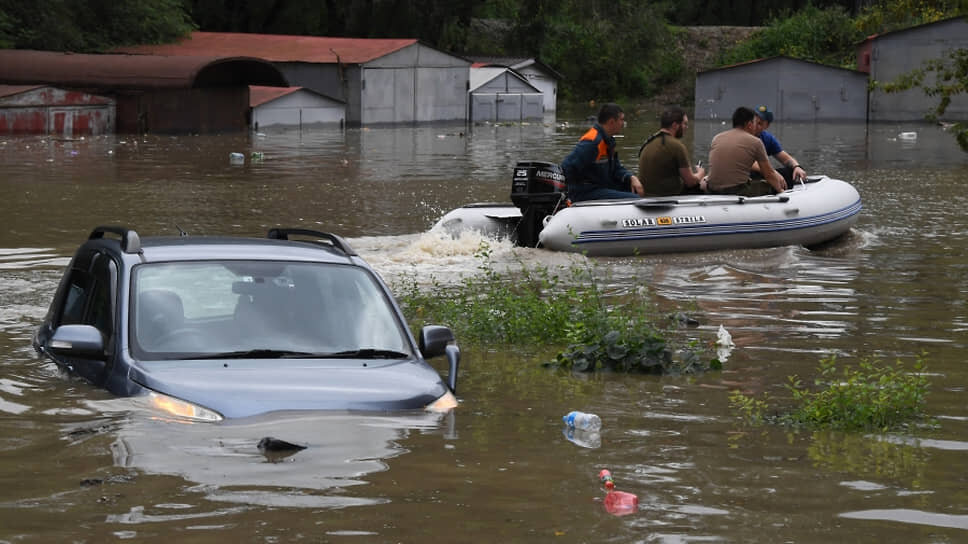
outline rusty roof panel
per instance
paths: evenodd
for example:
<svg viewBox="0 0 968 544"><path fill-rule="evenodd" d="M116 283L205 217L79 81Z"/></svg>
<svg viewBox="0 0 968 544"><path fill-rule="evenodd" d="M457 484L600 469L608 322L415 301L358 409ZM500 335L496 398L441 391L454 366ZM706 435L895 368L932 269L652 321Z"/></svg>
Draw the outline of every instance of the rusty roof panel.
<svg viewBox="0 0 968 544"><path fill-rule="evenodd" d="M39 85L0 85L0 97L4 97L11 96L27 92L42 87Z"/></svg>
<svg viewBox="0 0 968 544"><path fill-rule="evenodd" d="M137 54L190 56L194 55L245 56L260 58L273 62L299 62L332 64L338 61L344 64L363 64L417 43L417 39L371 39L236 33L194 32L189 37L176 44L136 46L121 48L117 52Z"/></svg>
<svg viewBox="0 0 968 544"><path fill-rule="evenodd" d="M67 90L45 85L27 86L16 86L0 85L0 104L24 106L77 106L110 105L114 102L109 98L74 90Z"/></svg>
<svg viewBox="0 0 968 544"><path fill-rule="evenodd" d="M250 107L255 107L300 90L303 87L276 87L254 86L249 86L249 103Z"/></svg>
<svg viewBox="0 0 968 544"><path fill-rule="evenodd" d="M169 88L187 88L236 84L287 85L285 78L273 65L259 58L204 56L170 56L111 54L79 54L45 51L23 50L0 50L0 84L52 84L77 87L94 87L126 89Z"/></svg>
<svg viewBox="0 0 968 544"><path fill-rule="evenodd" d="M308 88L296 86L297 87L279 87L257 86L249 86L250 107L256 107L286 95L302 90L338 103L345 104L345 101Z"/></svg>

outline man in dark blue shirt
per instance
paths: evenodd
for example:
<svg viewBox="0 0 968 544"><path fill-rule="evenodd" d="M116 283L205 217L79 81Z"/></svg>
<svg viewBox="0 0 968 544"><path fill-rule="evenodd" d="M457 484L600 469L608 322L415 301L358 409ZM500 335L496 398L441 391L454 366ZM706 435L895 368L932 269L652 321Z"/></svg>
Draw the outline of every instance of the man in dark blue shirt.
<svg viewBox="0 0 968 544"><path fill-rule="evenodd" d="M622 166L615 149L616 143L614 136L622 131L625 123L623 110L616 104L604 104L597 117L597 123L582 136L574 149L562 162L561 166L566 178L568 198L574 202L585 200L638 198L643 195L643 187L638 178Z"/></svg>
<svg viewBox="0 0 968 544"><path fill-rule="evenodd" d="M794 182L806 178L806 172L798 162L790 154L783 150L779 141L767 129L773 121L774 117L773 112L769 110L767 106L761 105L754 109L757 117L756 129L759 137L764 144L768 156L774 157L784 166L777 169L787 182L788 186L792 187ZM755 163L751 166L753 171L758 173L758 167Z"/></svg>

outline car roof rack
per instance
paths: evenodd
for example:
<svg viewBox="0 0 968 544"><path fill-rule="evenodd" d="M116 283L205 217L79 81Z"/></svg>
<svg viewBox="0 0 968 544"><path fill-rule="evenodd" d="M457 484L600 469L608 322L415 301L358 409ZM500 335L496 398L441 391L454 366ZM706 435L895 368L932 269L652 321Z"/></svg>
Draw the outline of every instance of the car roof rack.
<svg viewBox="0 0 968 544"><path fill-rule="evenodd" d="M102 225L94 228L89 236L88 240L102 239L106 233L110 233L117 234L120 238L120 243L122 251L126 253L141 253L141 244L140 237L136 231L124 227L116 226L108 226Z"/></svg>
<svg viewBox="0 0 968 544"><path fill-rule="evenodd" d="M267 238L281 240L290 240L290 235L298 235L314 237L318 240L320 239L327 240L330 245L340 250L345 254L349 256L356 256L357 254L347 242L341 237L335 234L308 229L292 228L273 228L268 231Z"/></svg>

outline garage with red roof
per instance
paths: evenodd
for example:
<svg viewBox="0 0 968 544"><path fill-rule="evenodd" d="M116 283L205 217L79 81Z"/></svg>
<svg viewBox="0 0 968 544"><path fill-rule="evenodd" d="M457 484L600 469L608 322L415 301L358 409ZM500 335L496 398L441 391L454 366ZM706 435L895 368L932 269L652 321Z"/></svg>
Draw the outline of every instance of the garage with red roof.
<svg viewBox="0 0 968 544"><path fill-rule="evenodd" d="M248 126L249 102L249 85L288 86L286 79L274 65L262 59L248 57L131 55L123 54L80 54L46 51L22 50L0 50L0 84L17 85L44 85L108 97L116 102L116 131L130 133L205 133L246 130Z"/></svg>
<svg viewBox="0 0 968 544"><path fill-rule="evenodd" d="M255 57L269 62L278 68L291 86L299 86L345 102L347 125L364 125L453 121L465 122L467 114L467 93L469 82L469 61L432 48L414 39L368 39L235 33L194 32L176 44L127 47L119 51L124 53L187 57L205 55Z"/></svg>

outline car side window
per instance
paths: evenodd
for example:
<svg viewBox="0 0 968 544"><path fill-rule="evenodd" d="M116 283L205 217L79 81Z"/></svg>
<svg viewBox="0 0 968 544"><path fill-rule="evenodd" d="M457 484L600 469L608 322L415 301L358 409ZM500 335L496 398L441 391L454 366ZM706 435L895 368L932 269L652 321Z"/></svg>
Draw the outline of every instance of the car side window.
<svg viewBox="0 0 968 544"><path fill-rule="evenodd" d="M88 298L93 282L89 273L83 270L75 269L70 272L70 276L64 303L59 320L58 325L77 324L84 324L84 312Z"/></svg>
<svg viewBox="0 0 968 544"><path fill-rule="evenodd" d="M71 271L64 303L58 325L75 324L85 324L94 326L107 336L112 335L114 309L113 296L116 280L116 266L110 258L102 254L94 258L90 271L75 269Z"/></svg>
<svg viewBox="0 0 968 544"><path fill-rule="evenodd" d="M114 289L113 280L115 266L112 260L102 253L94 262L92 268L92 274L94 281L91 293L91 300L86 323L94 326L109 338L113 332L113 295Z"/></svg>
<svg viewBox="0 0 968 544"><path fill-rule="evenodd" d="M67 288L67 294L64 299L64 308L61 313L58 325L78 325L84 322L84 304L87 298L86 294L91 283L89 275L85 272L78 270L71 271L71 278Z"/></svg>

